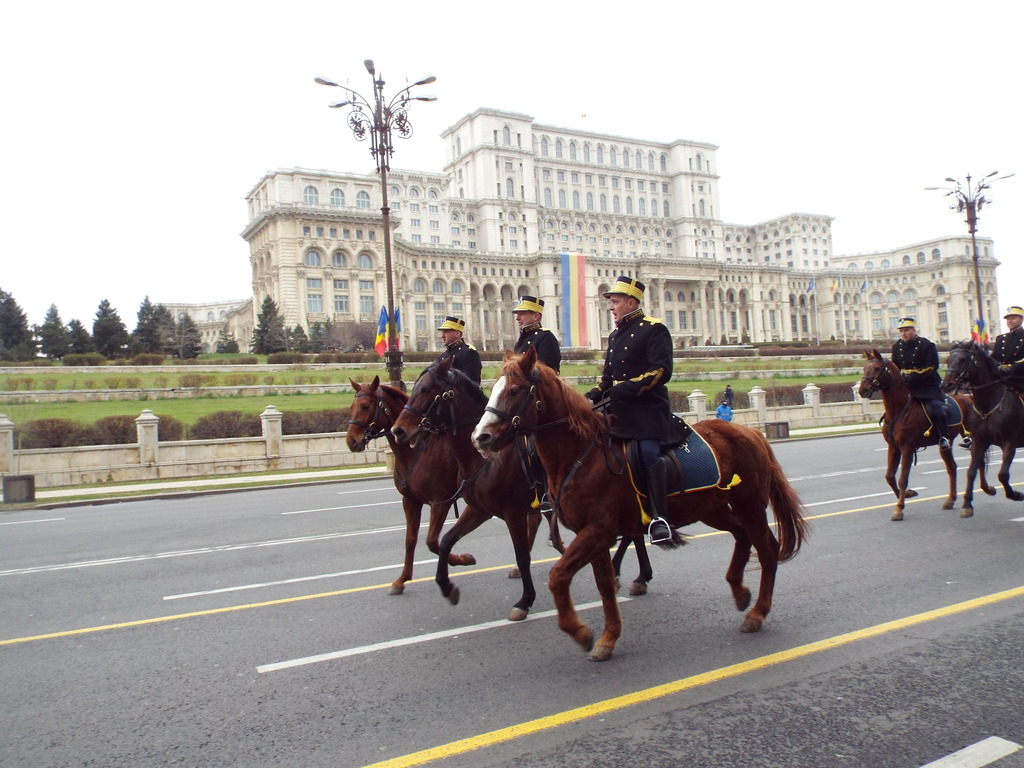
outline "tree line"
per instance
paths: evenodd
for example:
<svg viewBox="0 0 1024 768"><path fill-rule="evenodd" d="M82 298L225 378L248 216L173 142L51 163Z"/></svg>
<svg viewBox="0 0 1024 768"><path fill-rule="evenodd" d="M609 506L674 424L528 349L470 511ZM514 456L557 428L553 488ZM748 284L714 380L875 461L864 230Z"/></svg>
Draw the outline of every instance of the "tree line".
<svg viewBox="0 0 1024 768"><path fill-rule="evenodd" d="M164 305L151 303L147 295L139 307L135 330L129 333L117 310L105 299L100 302L90 330L77 318L64 323L56 306L52 303L40 325L29 325L27 317L12 294L0 289L0 360L17 361L33 361L40 355L58 361L68 354L98 353L109 359L127 358L140 354L157 354L185 359L197 357L202 351L202 339L195 322L186 313L176 319ZM237 344L223 351L238 351ZM224 339L225 346L229 346L230 339Z"/></svg>

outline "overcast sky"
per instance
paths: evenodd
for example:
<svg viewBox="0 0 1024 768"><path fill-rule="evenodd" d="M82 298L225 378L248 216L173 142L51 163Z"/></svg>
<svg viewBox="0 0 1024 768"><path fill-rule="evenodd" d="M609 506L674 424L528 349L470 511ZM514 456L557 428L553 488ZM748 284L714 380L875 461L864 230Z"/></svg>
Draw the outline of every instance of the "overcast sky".
<svg viewBox="0 0 1024 768"><path fill-rule="evenodd" d="M982 211L978 234L994 238L1002 305L1024 302L1024 183L1020 14L1012 3L912 2L655 2L639 6L520 1L497 6L471 2L227 1L158 3L61 1L11 4L4 14L0 53L3 111L0 288L12 293L33 323L41 323L49 304L90 327L99 301L108 298L131 330L143 296L165 303L244 299L251 294L247 244L238 236L248 222L244 197L266 171L294 167L371 173L368 145L354 141L341 111L326 108L342 92L313 84L318 74L369 92L363 59L373 57L391 92L430 73L438 82L420 89L439 101L412 105L413 138L398 142L392 167L439 172L445 159L439 133L480 106L526 113L542 123L661 141L691 139L719 145L720 215L728 223L752 224L794 211L832 215L834 253L846 254L900 247L968 230L939 192L924 191L949 176L1018 173L992 187L993 206Z"/></svg>

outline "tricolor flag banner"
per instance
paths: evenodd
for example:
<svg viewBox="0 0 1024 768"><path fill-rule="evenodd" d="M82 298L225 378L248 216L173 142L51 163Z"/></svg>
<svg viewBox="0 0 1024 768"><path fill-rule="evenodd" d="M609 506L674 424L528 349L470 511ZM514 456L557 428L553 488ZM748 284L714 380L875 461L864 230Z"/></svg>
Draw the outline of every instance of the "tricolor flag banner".
<svg viewBox="0 0 1024 768"><path fill-rule="evenodd" d="M984 320L979 318L975 322L973 327L971 336L972 340L984 346L988 344L988 334L985 322Z"/></svg>
<svg viewBox="0 0 1024 768"><path fill-rule="evenodd" d="M379 356L383 356L387 349L387 331L388 315L386 307L382 306L379 318L378 328L374 347Z"/></svg>
<svg viewBox="0 0 1024 768"><path fill-rule="evenodd" d="M810 293L814 291L815 285L815 276L812 275L812 277L806 291L806 293Z"/></svg>
<svg viewBox="0 0 1024 768"><path fill-rule="evenodd" d="M401 324L400 308L396 306L395 311L395 348L400 350Z"/></svg>
<svg viewBox="0 0 1024 768"><path fill-rule="evenodd" d="M586 258L584 253L561 252L561 344L565 347L589 347L586 320L587 300L585 286Z"/></svg>
<svg viewBox="0 0 1024 768"><path fill-rule="evenodd" d="M867 287L867 281L865 277L859 289L858 294L862 294L866 291Z"/></svg>

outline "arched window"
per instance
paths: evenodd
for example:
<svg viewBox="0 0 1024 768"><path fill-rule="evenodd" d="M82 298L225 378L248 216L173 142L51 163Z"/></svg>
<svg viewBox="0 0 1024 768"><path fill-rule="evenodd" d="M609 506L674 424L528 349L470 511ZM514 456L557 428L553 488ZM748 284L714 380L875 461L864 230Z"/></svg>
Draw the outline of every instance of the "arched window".
<svg viewBox="0 0 1024 768"><path fill-rule="evenodd" d="M591 153L589 144L584 144L583 153L584 162L590 163L591 159Z"/></svg>
<svg viewBox="0 0 1024 768"><path fill-rule="evenodd" d="M926 261L926 254L923 252L918 252L916 257L917 263L925 263Z"/></svg>
<svg viewBox="0 0 1024 768"><path fill-rule="evenodd" d="M515 189L514 180L511 178L506 178L506 195L509 199L515 197Z"/></svg>
<svg viewBox="0 0 1024 768"><path fill-rule="evenodd" d="M864 266L865 270L870 270L874 269L874 262L869 260L869 261L865 262Z"/></svg>
<svg viewBox="0 0 1024 768"><path fill-rule="evenodd" d="M569 158L572 160L577 160L577 147L575 142L570 142L569 147Z"/></svg>
<svg viewBox="0 0 1024 768"><path fill-rule="evenodd" d="M681 291L677 293L677 301L680 302L685 302L686 299L685 292Z"/></svg>
<svg viewBox="0 0 1024 768"><path fill-rule="evenodd" d="M506 146L511 144L511 134L509 126L505 126L502 133L503 137L503 142Z"/></svg>
<svg viewBox="0 0 1024 768"><path fill-rule="evenodd" d="M699 202L699 213L700 217L706 217L706 211L705 202L702 198Z"/></svg>
<svg viewBox="0 0 1024 768"><path fill-rule="evenodd" d="M630 161L630 154L628 149L623 149L622 154L622 163L623 167L629 167Z"/></svg>
<svg viewBox="0 0 1024 768"><path fill-rule="evenodd" d="M561 139L556 140L555 147L555 158L563 158L563 145Z"/></svg>
<svg viewBox="0 0 1024 768"><path fill-rule="evenodd" d="M887 301L894 304L899 302L900 297L898 292L894 291L891 291L887 294L886 299Z"/></svg>
<svg viewBox="0 0 1024 768"><path fill-rule="evenodd" d="M592 192L588 192L586 196L586 210L590 211L594 211L594 197Z"/></svg>
<svg viewBox="0 0 1024 768"><path fill-rule="evenodd" d="M432 188L428 191L428 198L431 199L438 199L439 195L438 191L436 189Z"/></svg>
<svg viewBox="0 0 1024 768"><path fill-rule="evenodd" d="M320 255L317 251L311 250L306 253L305 260L305 265L309 267L321 267L321 259Z"/></svg>
<svg viewBox="0 0 1024 768"><path fill-rule="evenodd" d="M599 164L604 164L604 150L603 145L598 145L597 148L596 162Z"/></svg>
<svg viewBox="0 0 1024 768"><path fill-rule="evenodd" d="M456 144L456 155L458 156L462 154L462 142L461 137L457 137Z"/></svg>
<svg viewBox="0 0 1024 768"><path fill-rule="evenodd" d="M413 291L416 293L426 293L426 282L422 279L416 279L413 284Z"/></svg>
<svg viewBox="0 0 1024 768"><path fill-rule="evenodd" d="M641 152L637 149L635 156L635 165L637 169L642 168L642 156Z"/></svg>
<svg viewBox="0 0 1024 768"><path fill-rule="evenodd" d="M618 213L621 211L621 206L620 199L618 195L614 195L612 200L613 212Z"/></svg>
<svg viewBox="0 0 1024 768"><path fill-rule="evenodd" d="M653 152L649 152L648 157L648 170L655 171L655 164Z"/></svg>
<svg viewBox="0 0 1024 768"><path fill-rule="evenodd" d="M665 200L663 203L663 216L666 218L670 217L670 211L669 200Z"/></svg>
<svg viewBox="0 0 1024 768"><path fill-rule="evenodd" d="M207 321L214 321L215 317L215 315L213 311L208 311L207 316Z"/></svg>
<svg viewBox="0 0 1024 768"><path fill-rule="evenodd" d="M599 199L600 211L605 212L608 210L607 203L607 195L602 193Z"/></svg>
<svg viewBox="0 0 1024 768"><path fill-rule="evenodd" d="M660 157L660 170L663 172L667 172L667 156L663 153Z"/></svg>
<svg viewBox="0 0 1024 768"><path fill-rule="evenodd" d="M885 269L890 268L891 264L889 259L883 259L880 264L880 268Z"/></svg>
<svg viewBox="0 0 1024 768"><path fill-rule="evenodd" d="M319 200L317 188L311 185L305 187L303 195L303 202L307 204L317 204Z"/></svg>
<svg viewBox="0 0 1024 768"><path fill-rule="evenodd" d="M646 215L646 202L644 198L638 198L638 214L642 216Z"/></svg>
<svg viewBox="0 0 1024 768"><path fill-rule="evenodd" d="M577 190L572 193L573 203L573 208L577 210L581 208L581 201L580 194Z"/></svg>
<svg viewBox="0 0 1024 768"><path fill-rule="evenodd" d="M338 188L333 188L330 194L330 206L344 206L345 202L344 192Z"/></svg>
<svg viewBox="0 0 1024 768"><path fill-rule="evenodd" d="M373 259L369 254L364 252L359 255L358 260L358 269L373 269Z"/></svg>
<svg viewBox="0 0 1024 768"><path fill-rule="evenodd" d="M341 252L335 252L332 256L332 267L345 268L347 267L347 259L345 254Z"/></svg>
<svg viewBox="0 0 1024 768"><path fill-rule="evenodd" d="M560 208L566 208L566 195L565 190L558 190L558 204Z"/></svg>
<svg viewBox="0 0 1024 768"><path fill-rule="evenodd" d="M358 208L362 208L366 209L370 208L370 197L369 193L364 190L357 192L356 204Z"/></svg>
<svg viewBox="0 0 1024 768"><path fill-rule="evenodd" d="M633 214L633 200L631 196L627 196L625 199L626 207L626 214Z"/></svg>
<svg viewBox="0 0 1024 768"><path fill-rule="evenodd" d="M436 294L445 292L444 285L441 280L434 280L432 284L432 292Z"/></svg>
<svg viewBox="0 0 1024 768"><path fill-rule="evenodd" d="M462 283L458 281L454 281L451 286L451 293L455 294L459 294L463 293L463 287Z"/></svg>
<svg viewBox="0 0 1024 768"><path fill-rule="evenodd" d="M905 254L902 259L903 266L904 265L910 265L911 263L911 258L909 254Z"/></svg>
<svg viewBox="0 0 1024 768"><path fill-rule="evenodd" d="M553 206L552 193L550 189L544 189L543 194L544 206L549 208Z"/></svg>
<svg viewBox="0 0 1024 768"><path fill-rule="evenodd" d="M547 138L541 138L541 155L545 157L549 156L549 144Z"/></svg>
<svg viewBox="0 0 1024 768"><path fill-rule="evenodd" d="M931 256L933 260L936 260L940 258L940 249L938 248L934 248L931 252Z"/></svg>
<svg viewBox="0 0 1024 768"><path fill-rule="evenodd" d="M666 290L664 296L664 300L667 302L672 302L673 300L673 296L671 291Z"/></svg>
<svg viewBox="0 0 1024 768"><path fill-rule="evenodd" d="M609 151L609 164L615 167L618 163L617 158L617 151L613 146Z"/></svg>

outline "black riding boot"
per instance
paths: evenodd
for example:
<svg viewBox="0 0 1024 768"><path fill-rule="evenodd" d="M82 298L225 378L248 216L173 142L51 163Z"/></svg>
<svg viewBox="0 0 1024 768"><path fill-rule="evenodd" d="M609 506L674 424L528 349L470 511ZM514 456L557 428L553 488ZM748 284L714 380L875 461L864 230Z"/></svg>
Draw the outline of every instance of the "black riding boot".
<svg viewBox="0 0 1024 768"><path fill-rule="evenodd" d="M948 422L944 407L934 409L932 414L933 427L936 431L938 436L938 446L940 450L949 450L951 446L948 437L949 430L948 426Z"/></svg>
<svg viewBox="0 0 1024 768"><path fill-rule="evenodd" d="M665 514L667 502L667 488L666 469L664 464L660 459L649 467L645 467L648 495L648 512L653 519L649 526L649 535L652 544L665 544L673 541L673 532L665 518Z"/></svg>

